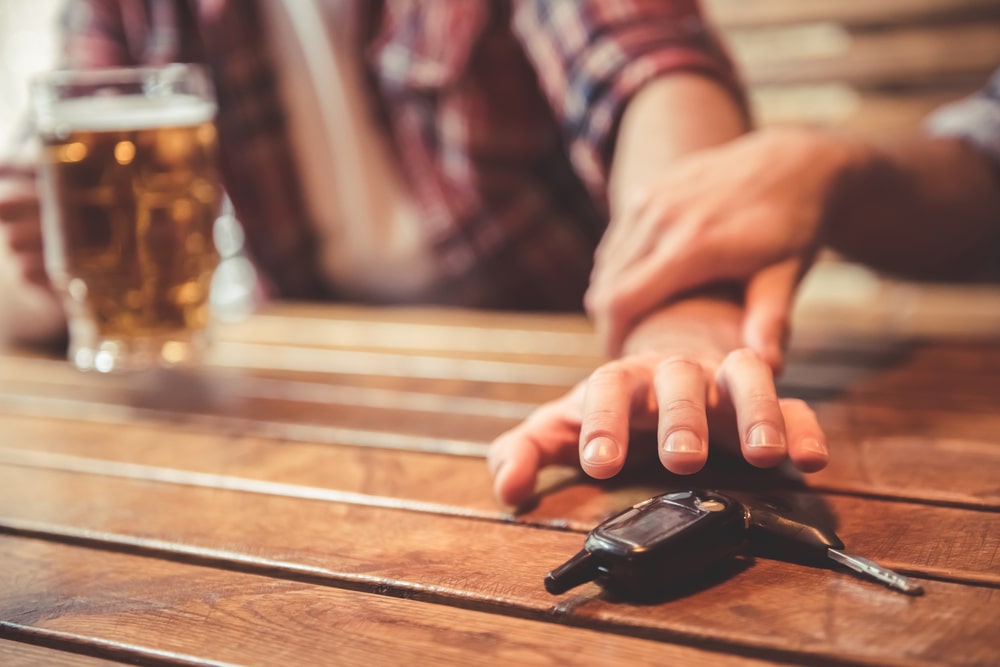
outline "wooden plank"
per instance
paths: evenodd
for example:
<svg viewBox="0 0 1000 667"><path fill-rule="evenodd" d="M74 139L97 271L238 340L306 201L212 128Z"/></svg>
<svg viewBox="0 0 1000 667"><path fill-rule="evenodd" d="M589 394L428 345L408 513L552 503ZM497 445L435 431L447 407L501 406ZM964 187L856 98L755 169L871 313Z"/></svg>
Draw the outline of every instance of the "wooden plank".
<svg viewBox="0 0 1000 667"><path fill-rule="evenodd" d="M140 448L128 462L32 451L0 450L1 505L7 516L46 522L57 521L61 511L70 523L104 531L120 528L87 524L86 499L73 511L60 507L69 488L80 491L74 495L103 503L140 507L147 502L129 495L130 480L180 487L139 492L159 498L153 506L171 507L184 503L182 496L197 497L191 489L226 489L264 497L282 497L435 513L440 515L586 530L613 512L657 493L679 487L735 488L743 495L777 493L782 485L766 484L767 478L716 479L707 484L705 479L639 480L607 487L594 483L560 484L515 519L491 500L485 467L428 456L395 461L388 457L366 457L367 470L386 469L381 474L370 472L358 483L360 463L323 475L335 460L333 456L299 459L290 451L287 462L279 450L262 455L245 445L227 457L218 447L205 447L203 458L208 462L193 470L191 466L155 465L168 462L168 447L160 446L158 459ZM1000 584L1000 513L914 503L879 501L837 495L797 495L784 492L798 504L814 500L818 515L838 524L846 542L864 554L901 569L943 579ZM26 503L23 510L16 509L20 498L32 496L32 489L63 488L49 514L42 514L45 502ZM170 525L151 534L176 534L176 527ZM363 527L351 527L348 533L359 537L366 533ZM937 552L927 546L948 543L948 551ZM434 479L449 478L448 485L434 484ZM272 502L253 498L242 502Z"/></svg>
<svg viewBox="0 0 1000 667"><path fill-rule="evenodd" d="M297 664L372 664L422 664L426 661L450 665L568 664L584 660L623 664L658 665L665 659L698 665L763 665L761 661L686 647L434 604L332 588L304 582L235 572L0 535L0 549L8 575L0 581L0 630L7 636L66 642L101 650L110 646L133 660L157 664L252 665L285 664L290 658Z"/></svg>
<svg viewBox="0 0 1000 667"><path fill-rule="evenodd" d="M47 647L0 639L0 663L7 667L120 667L123 663L101 658L58 650Z"/></svg>
<svg viewBox="0 0 1000 667"><path fill-rule="evenodd" d="M550 383L535 385L479 381L467 378L400 378L303 372L303 380L283 379L283 372L249 375L242 369L225 370L209 369L193 374L154 374L148 377L121 377L79 373L63 361L0 355L0 388L11 395L73 398L85 393L88 400L156 409L206 413L236 417L258 416L276 418L308 413L310 406L324 406L322 412L306 420L350 426L365 422L367 410L381 408L414 413L440 412L512 419L524 418L536 405L562 395L571 384L561 384L562 367L557 367ZM780 384L784 394L813 396L816 392L896 399L901 403L916 398L913 408L923 408L928 400L939 406L952 405L957 409L995 409L996 399L991 391L1000 373L1000 345L990 342L970 343L962 347L913 342L882 348L879 356L864 350L793 349ZM581 367L572 375L585 378L590 367ZM538 364L544 379L551 376ZM395 419L387 414L376 422ZM350 410L337 412L340 405Z"/></svg>
<svg viewBox="0 0 1000 667"><path fill-rule="evenodd" d="M840 82L870 88L938 84L953 86L958 82L965 85L985 82L1000 60L1000 22L977 23L891 29L872 33L850 33L833 24L815 24L746 32L732 31L728 34L730 47L750 86Z"/></svg>
<svg viewBox="0 0 1000 667"><path fill-rule="evenodd" d="M482 382L459 377L423 378L378 373L378 369L359 369L360 373L347 373L308 371L208 367L189 373L153 373L148 376L109 376L78 372L63 360L0 354L0 390L13 394L29 395L70 388L79 396L132 405L165 408L172 403L178 409L195 406L224 410L230 398L244 396L306 396L335 391L329 387L339 386L359 389L358 398L386 392L397 395L406 394L399 401L415 408L444 396L455 398L455 409L459 411L485 410L474 406L488 405L491 413L507 414L513 405L520 403L520 409L561 396L568 385L553 380L551 384ZM588 371L580 369L581 377Z"/></svg>
<svg viewBox="0 0 1000 667"><path fill-rule="evenodd" d="M402 460L411 460L406 452L448 452L472 457L468 465L486 489L490 483L480 458L485 454L489 439L445 440L414 434L273 422L227 419L209 416L202 419L170 419L168 414L150 416L127 407L105 406L79 401L55 402L36 395L13 407L27 419L11 415L1 417L7 447L46 448L64 453L92 452L103 443L126 443L124 452L176 442L177 452L188 452L176 460L196 466L203 458L198 447L211 451L214 442L249 443L260 452L268 441L279 440L283 457L298 451L306 468L313 468L312 457L332 457L317 470L337 471L346 470L367 480L366 457L384 456L386 469L393 469ZM957 412L952 409L903 410L866 400L821 402L814 405L834 455L826 471L809 476L810 482L832 490L990 507L1000 506L1000 496L991 473L1000 466L1000 451L995 434L1000 431L1000 416L995 412ZM476 419L466 416L455 419L471 434L477 433ZM651 441L637 438L634 451L654 451ZM447 465L428 476L448 476ZM147 425L130 424L138 417L152 421ZM186 448L183 443L205 443ZM389 450L378 455L371 450Z"/></svg>
<svg viewBox="0 0 1000 667"><path fill-rule="evenodd" d="M1000 618L980 611L995 603L996 588L927 581L925 598L911 599L839 572L760 559L712 588L655 605L623 604L603 597L592 584L555 602L541 587L541 574L579 548L581 536L560 531L541 531L521 526L409 512L404 516L381 509L277 497L264 498L209 489L181 489L163 485L137 484L126 494L118 482L69 476L42 487L64 489L47 500L21 487L3 511L48 515L54 523L7 521L7 530L59 536L165 558L182 559L280 577L294 583L241 581L222 586L206 573L184 573L185 590L196 591L193 609L184 604L176 583L180 574L162 573L163 561L127 562L119 554L85 553L60 555L61 574L37 565L53 558L25 547L22 536L4 558L14 581L25 579L40 588L87 600L98 609L109 605L126 612L138 604L127 591L141 592L144 625L155 621L173 637L186 634L172 624L176 616L195 616L200 623L231 614L217 605L235 595L241 608L253 603L252 613L273 617L277 610L259 609L294 591L301 593L301 580L336 588L372 590L438 603L433 608L393 615L397 623L418 613L422 619L447 616L444 605L457 605L721 648L740 654L779 656L810 662L829 659L842 664L988 664L1000 657L994 638ZM323 608L322 627L339 624L314 590L309 590L310 606ZM2 605L15 610L38 594L29 590L13 597L4 592ZM358 618L356 595L337 599L337 609ZM163 585L173 589L170 610L161 610L156 595ZM101 572L64 572L87 561L100 563ZM282 618L300 618L294 606L282 600ZM454 627L475 628L477 620L449 618ZM25 567L46 572L57 579L23 573ZM364 602L361 618L383 602ZM298 632L315 641L313 627ZM81 632L78 626L59 626L57 630ZM181 502L168 502L171 489ZM432 622L439 633L446 620ZM781 601L795 600L794 610ZM166 648L186 652L181 645Z"/></svg>
<svg viewBox="0 0 1000 667"><path fill-rule="evenodd" d="M430 431L418 425L433 413L445 415L470 415L497 422L487 433L498 433L509 421L523 418L543 402L562 396L571 385L531 385L449 380L396 379L384 376L306 374L300 379L282 379L282 373L250 374L240 371L207 371L194 375L155 375L143 380L80 374L63 363L26 360L8 363L0 359L0 389L11 406L35 395L41 400L81 400L153 410L214 415L218 417L289 420L361 428L368 422L387 427L395 422L417 424L416 429L430 433L448 425L430 420ZM969 345L964 352L954 348L937 351L926 345L916 344L878 351L797 351L790 353L784 374L779 378L779 388L784 395L817 398L827 396L867 398L916 409L948 407L959 411L996 410L998 399L991 390L998 382L1000 355L993 344ZM460 437L454 433L437 433L443 437Z"/></svg>
<svg viewBox="0 0 1000 667"><path fill-rule="evenodd" d="M312 303L271 304L241 323L220 325L217 330L218 339L226 342L266 344L278 342L293 346L366 350L379 349L401 352L443 352L452 357L472 352L478 358L488 358L495 353L510 358L525 355L558 357L571 356L598 356L599 351L591 326L581 314L542 314L455 310L427 308L415 309L389 307L384 310L338 305L319 307Z"/></svg>
<svg viewBox="0 0 1000 667"><path fill-rule="evenodd" d="M808 125L835 129L861 138L878 141L920 131L927 117L941 106L978 90L982 81L953 90L914 91L895 93L859 90L843 84L825 83L810 85L758 86L751 89L750 97L755 119L760 126Z"/></svg>
<svg viewBox="0 0 1000 667"><path fill-rule="evenodd" d="M717 24L724 29L757 27L806 22L831 21L853 26L862 26L896 24L907 22L926 22L960 18L1000 17L1000 10L994 0L890 0L872 3L868 0L810 0L806 2L790 0L704 0L705 9Z"/></svg>

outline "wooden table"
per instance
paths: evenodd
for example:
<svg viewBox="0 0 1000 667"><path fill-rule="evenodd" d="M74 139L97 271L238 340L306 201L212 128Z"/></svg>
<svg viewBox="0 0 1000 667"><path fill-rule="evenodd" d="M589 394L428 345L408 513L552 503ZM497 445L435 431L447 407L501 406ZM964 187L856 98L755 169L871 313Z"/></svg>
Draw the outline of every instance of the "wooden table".
<svg viewBox="0 0 1000 667"><path fill-rule="evenodd" d="M658 473L602 485L571 470L548 471L538 503L519 514L494 503L484 457L490 439L587 374L598 361L588 325L578 317L487 314L461 311L285 306L222 329L212 367L199 376L128 379L77 373L61 360L29 352L7 352L0 366L0 665L429 664L800 665L998 665L1000 652L1000 336L906 331L897 316L847 320L836 314L800 325L782 392L811 399L829 436L834 459L828 469L805 479L763 474L748 478L718 473L691 480ZM750 558L715 585L654 604L630 604L607 599L593 583L556 598L543 591L542 576L579 548L586 530L608 514L655 492L698 484L759 489L826 507L849 549L919 579L927 594L910 598L838 570Z"/></svg>

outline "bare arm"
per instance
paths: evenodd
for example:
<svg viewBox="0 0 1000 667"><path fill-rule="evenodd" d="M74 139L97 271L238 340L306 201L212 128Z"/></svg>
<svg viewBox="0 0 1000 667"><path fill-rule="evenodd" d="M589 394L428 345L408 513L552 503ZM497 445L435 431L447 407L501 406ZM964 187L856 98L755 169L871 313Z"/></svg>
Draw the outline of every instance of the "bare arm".
<svg viewBox="0 0 1000 667"><path fill-rule="evenodd" d="M656 80L643 88L626 107L618 132L609 179L609 195L612 224L625 224L627 211L649 188L654 186L659 176L685 154L726 142L748 131L748 120L730 93L716 82L696 74L679 73Z"/></svg>
<svg viewBox="0 0 1000 667"><path fill-rule="evenodd" d="M959 138L913 137L872 145L853 143L854 158L848 164L837 188L825 225L827 242L843 254L879 269L914 278L937 279L962 279L979 277L991 261L995 263L1000 253L1000 171L978 151Z"/></svg>
<svg viewBox="0 0 1000 667"><path fill-rule="evenodd" d="M720 403L736 412L739 429L735 444L750 463L762 466L773 466L789 456L804 469L814 470L826 463L825 450L814 445L823 439L814 421L809 428L795 429L793 438L787 437L785 420L776 394L772 371L765 359L743 348L740 335L743 295L735 291L710 288L663 305L636 322L616 322L615 326L625 327L622 364L645 365L654 381L653 396L659 411L657 426L661 460L668 469L681 473L695 472L704 465L708 452L709 427L705 412L718 411ZM613 234L600 250L606 257L617 252L619 240L627 241L636 218L633 207L646 198L648 190L663 187L660 177L683 156L727 142L747 131L747 120L730 93L711 80L694 75L675 75L655 81L637 94L624 113L612 162L610 180ZM580 442L584 470L598 478L616 474L623 463L628 441L629 404L621 400L631 394L628 380L613 374L592 384L590 401L585 401ZM617 441L606 461L596 462L586 454L600 449L591 442L610 438ZM728 313L724 327L718 311ZM676 327L689 334L679 338ZM792 408L797 418L803 406Z"/></svg>
<svg viewBox="0 0 1000 667"><path fill-rule="evenodd" d="M707 461L709 436L732 447L757 466L772 466L789 457L802 471L821 469L828 459L823 433L810 409L800 401L777 399L771 369L758 355L740 347L740 329L743 313L739 298L701 295L661 306L629 329L625 355L600 367L566 396L541 407L524 422L493 442L489 457L497 498L506 503L520 503L533 493L537 471L550 464L579 462L588 475L603 479L615 476L626 462L630 429L656 429L659 458L665 468L679 475L698 471ZM650 83L628 104L621 123L610 173L611 229L627 240L634 217L629 214L631 203L645 189L657 187L659 173L685 154L729 140L746 130L744 117L731 94L710 79L688 74L674 74ZM614 254L615 248L605 244L600 252Z"/></svg>

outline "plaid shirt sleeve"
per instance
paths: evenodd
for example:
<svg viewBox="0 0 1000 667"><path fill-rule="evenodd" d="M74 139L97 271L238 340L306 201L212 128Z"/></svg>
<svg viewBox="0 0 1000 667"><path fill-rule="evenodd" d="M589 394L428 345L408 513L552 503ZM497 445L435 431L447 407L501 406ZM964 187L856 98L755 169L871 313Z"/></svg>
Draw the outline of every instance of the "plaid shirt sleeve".
<svg viewBox="0 0 1000 667"><path fill-rule="evenodd" d="M191 39L192 33L181 31L181 3L171 0L122 2L118 0L69 0L64 6L61 16L62 40L62 65L67 68L82 69L120 66L165 64L170 62L195 60L198 49Z"/></svg>
<svg viewBox="0 0 1000 667"><path fill-rule="evenodd" d="M719 81L731 92L745 112L747 105L738 78L730 61L701 15L696 0L520 0L515 3L514 29L535 67L546 95L560 120L574 166L594 196L601 200L605 197L607 174L618 122L627 102L647 82L664 74L676 71L695 71Z"/></svg>
<svg viewBox="0 0 1000 667"><path fill-rule="evenodd" d="M962 136L989 157L1000 171L1000 69L998 69L984 89L978 93L963 100L944 106L929 117L926 126L929 133L940 136Z"/></svg>

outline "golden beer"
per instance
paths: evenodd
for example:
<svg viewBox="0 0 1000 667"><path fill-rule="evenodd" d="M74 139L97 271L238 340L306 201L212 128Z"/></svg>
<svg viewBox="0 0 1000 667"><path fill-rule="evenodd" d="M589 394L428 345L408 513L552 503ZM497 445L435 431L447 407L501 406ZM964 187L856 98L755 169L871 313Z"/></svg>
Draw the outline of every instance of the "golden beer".
<svg viewBox="0 0 1000 667"><path fill-rule="evenodd" d="M104 371L188 362L202 344L209 318L209 289L218 257L211 237L221 198L216 157L215 104L195 96L178 94L153 97L129 94L71 98L52 105L40 130L42 149L41 176L46 267L55 288L63 295L70 329L71 359L80 367Z"/></svg>

